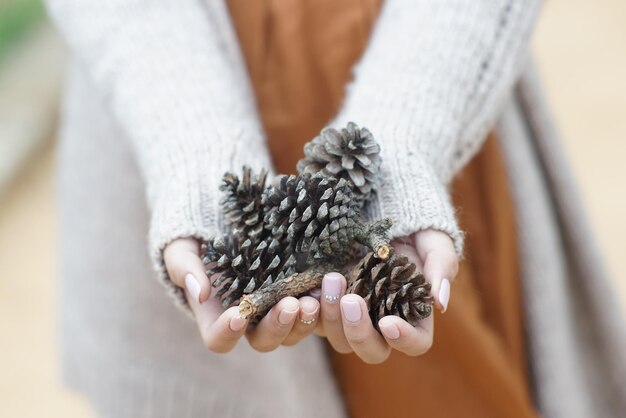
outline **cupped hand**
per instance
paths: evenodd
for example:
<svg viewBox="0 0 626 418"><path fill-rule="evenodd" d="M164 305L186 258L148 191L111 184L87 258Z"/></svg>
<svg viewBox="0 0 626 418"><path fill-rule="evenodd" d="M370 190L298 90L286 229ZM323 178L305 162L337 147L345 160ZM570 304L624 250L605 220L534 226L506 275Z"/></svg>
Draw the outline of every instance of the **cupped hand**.
<svg viewBox="0 0 626 418"><path fill-rule="evenodd" d="M174 284L184 289L189 304L194 314L203 343L212 352L223 353L232 350L242 336L246 336L251 346L258 351L265 352L270 351L282 345L293 345L313 332L320 310L320 304L314 297L304 296L298 299L291 297L284 298L270 310L268 314L254 327L248 327L248 320L240 317L237 306L224 309L212 290L210 278L205 273L206 269L200 257L200 244L195 238L180 238L171 242L164 251L164 262L170 278Z"/></svg>
<svg viewBox="0 0 626 418"><path fill-rule="evenodd" d="M366 363L375 364L384 362L389 356L393 348L410 356L422 355L429 350L433 342L434 322L433 315L421 321L414 327L404 320L396 316L387 316L380 319L378 324L382 335L376 331L369 316L365 302L361 296L346 293L346 280L340 273L329 273L324 277L321 292L321 320L316 329L318 334L326 337L333 348L340 353L354 352ZM394 241L393 245L396 252L407 256L423 273L425 277L431 284L431 293L435 299L435 307L443 312L447 309L450 296L450 286L458 271L458 259L452 241L448 235L439 231L428 229L416 233L412 236Z"/></svg>

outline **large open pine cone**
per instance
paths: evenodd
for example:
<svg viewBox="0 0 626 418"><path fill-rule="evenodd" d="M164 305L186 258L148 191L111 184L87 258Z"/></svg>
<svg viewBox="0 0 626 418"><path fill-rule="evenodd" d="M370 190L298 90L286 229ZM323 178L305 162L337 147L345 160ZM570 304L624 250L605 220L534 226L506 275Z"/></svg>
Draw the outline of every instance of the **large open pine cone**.
<svg viewBox="0 0 626 418"><path fill-rule="evenodd" d="M296 254L308 254L307 265L321 259L337 257L350 248L354 240L354 231L356 220L360 213L358 204L355 200L351 185L348 181L318 174L297 175L283 176L277 186L271 186L263 196L263 203L266 207L265 224L275 239L284 242L289 242Z"/></svg>
<svg viewBox="0 0 626 418"><path fill-rule="evenodd" d="M263 193L265 189L265 184L268 172L264 169L257 175L253 174L252 169L244 165L241 180L236 174L230 173L226 173L223 178L220 188L224 195L220 202L235 234L243 239L248 238L255 240L260 237L263 230L263 207L261 203Z"/></svg>
<svg viewBox="0 0 626 418"><path fill-rule="evenodd" d="M381 162L380 147L369 130L365 128L359 128L355 123L349 122L347 127L340 130L329 128L324 129L319 135L305 145L304 150L305 158L298 162L297 168L300 173L321 173L327 176L332 176L349 180L356 186L355 195L361 204L369 199L378 186L378 175Z"/></svg>
<svg viewBox="0 0 626 418"><path fill-rule="evenodd" d="M370 252L347 274L348 288L347 292L357 294L363 297L367 305L374 326L378 330L378 320L387 315L395 315L401 317L414 326L421 320L429 316L432 311L433 298L429 295L430 289L430 283L426 282L423 275L417 271L415 264L409 262L406 256L394 254L387 260L382 260Z"/></svg>
<svg viewBox="0 0 626 418"><path fill-rule="evenodd" d="M223 238L210 240L203 245L203 262L208 268L207 275L221 274L213 283L214 287L221 287L216 294L226 308L243 296L268 285L275 281L281 280L295 273L296 258L280 241L270 238L264 239L259 243L255 243L250 239L241 240L236 237L228 236Z"/></svg>

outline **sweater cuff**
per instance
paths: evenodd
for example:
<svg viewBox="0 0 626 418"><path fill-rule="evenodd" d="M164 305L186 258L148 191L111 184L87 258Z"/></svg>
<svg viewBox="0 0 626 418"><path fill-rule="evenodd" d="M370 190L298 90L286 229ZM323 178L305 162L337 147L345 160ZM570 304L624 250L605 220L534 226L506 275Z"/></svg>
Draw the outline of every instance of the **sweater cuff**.
<svg viewBox="0 0 626 418"><path fill-rule="evenodd" d="M367 216L373 220L388 217L394 222L390 232L392 238L410 235L421 230L434 229L447 233L453 241L457 255L462 256L464 236L458 225L447 186L441 181L431 165L420 156L411 151L406 153L401 164L391 156L385 156L383 148L383 159L380 172L381 180L378 190L374 197L367 205Z"/></svg>
<svg viewBox="0 0 626 418"><path fill-rule="evenodd" d="M214 190L195 190L194 186L188 185L182 187L180 181L175 181L176 185L171 184L164 188L154 202L151 220L149 242L149 254L160 283L164 285L168 293L174 300L175 305L190 315L193 316L183 289L172 282L167 272L164 261L163 251L174 239L192 237L201 241L205 241L219 235L219 231L222 229L218 206L219 206L218 186L214 185Z"/></svg>

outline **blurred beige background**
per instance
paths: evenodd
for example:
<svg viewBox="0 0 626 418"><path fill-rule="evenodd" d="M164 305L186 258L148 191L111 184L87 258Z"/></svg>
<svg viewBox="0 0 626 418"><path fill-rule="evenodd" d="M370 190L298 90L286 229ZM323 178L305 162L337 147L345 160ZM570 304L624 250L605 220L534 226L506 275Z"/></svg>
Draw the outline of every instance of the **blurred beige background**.
<svg viewBox="0 0 626 418"><path fill-rule="evenodd" d="M533 41L533 48L555 116L565 139L565 149L574 169L588 212L622 300L626 302L626 253L623 239L626 235L626 165L622 162L626 151L626 59L626 3L622 0L552 0L546 4ZM56 250L55 197L53 181L54 147L50 144L40 148L0 198L0 362L0 417L93 417L88 404L77 395L60 386L56 324Z"/></svg>

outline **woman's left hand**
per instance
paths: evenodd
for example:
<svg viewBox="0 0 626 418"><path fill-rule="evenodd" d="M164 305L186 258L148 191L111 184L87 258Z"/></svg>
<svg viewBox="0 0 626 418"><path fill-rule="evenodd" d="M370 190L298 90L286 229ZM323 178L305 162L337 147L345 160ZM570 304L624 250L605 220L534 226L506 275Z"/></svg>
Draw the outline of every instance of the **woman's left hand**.
<svg viewBox="0 0 626 418"><path fill-rule="evenodd" d="M315 330L318 334L326 337L334 349L341 353L355 352L364 362L372 364L383 363L389 356L392 348L411 356L417 356L425 353L432 347L434 327L433 314L414 327L397 316L386 316L378 322L382 335L375 330L370 319L365 302L362 297L352 294L346 294L346 280L340 273L328 273L323 280L320 302L321 307L320 322ZM423 273L425 277L432 285L431 292L435 299L435 308L445 312L450 298L450 286L458 271L458 260L452 240L447 234L431 229L416 232L410 237L394 241L393 245L396 252L406 255Z"/></svg>

